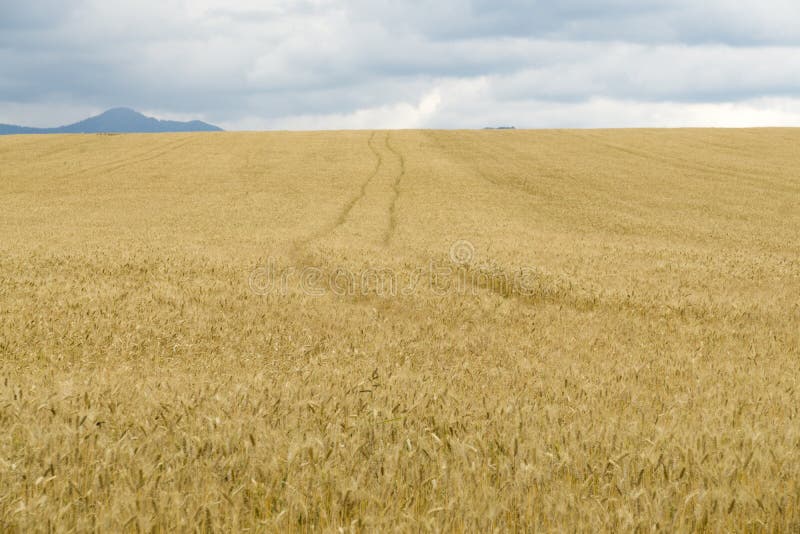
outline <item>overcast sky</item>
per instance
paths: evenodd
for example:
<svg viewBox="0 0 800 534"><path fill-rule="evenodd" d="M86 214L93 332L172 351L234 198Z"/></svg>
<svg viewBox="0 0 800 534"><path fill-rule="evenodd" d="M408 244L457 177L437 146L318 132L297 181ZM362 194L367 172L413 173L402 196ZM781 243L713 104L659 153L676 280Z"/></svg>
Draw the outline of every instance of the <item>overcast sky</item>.
<svg viewBox="0 0 800 534"><path fill-rule="evenodd" d="M163 118L206 120L228 129L451 128L508 125L531 128L570 127L800 125L800 0L121 0L0 0L0 122L49 127L72 122L110 107L127 106Z"/></svg>

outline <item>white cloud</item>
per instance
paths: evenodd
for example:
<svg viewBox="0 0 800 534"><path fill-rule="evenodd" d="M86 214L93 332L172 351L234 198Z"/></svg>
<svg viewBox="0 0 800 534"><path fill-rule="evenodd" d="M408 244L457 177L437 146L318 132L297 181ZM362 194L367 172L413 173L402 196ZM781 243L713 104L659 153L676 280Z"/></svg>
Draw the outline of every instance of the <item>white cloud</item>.
<svg viewBox="0 0 800 534"><path fill-rule="evenodd" d="M800 126L800 98L761 98L732 103L639 102L639 101L593 98L587 101L567 102L539 101L535 100L495 103L478 100L455 102L430 119L425 127L451 127L472 128L484 126L513 125L525 128L615 128L638 127L738 127L787 126Z"/></svg>
<svg viewBox="0 0 800 534"><path fill-rule="evenodd" d="M80 118L84 112L120 105L157 111L164 116L202 118L229 128L478 127L506 122L529 127L700 124L786 124L796 120L794 97L800 94L800 4L793 0L692 2L685 0L566 0L562 2L471 0L241 0L76 0L70 3L30 0L22 4L0 3L0 122L48 125Z"/></svg>
<svg viewBox="0 0 800 534"><path fill-rule="evenodd" d="M442 101L440 90L437 88L424 95L417 104L403 102L371 108L360 109L353 112L344 114L338 113L315 115L303 115L291 116L268 122L261 120L246 119L242 121L227 124L228 129L237 130L259 130L263 129L292 130L328 130L351 129L404 129L423 128L435 115Z"/></svg>

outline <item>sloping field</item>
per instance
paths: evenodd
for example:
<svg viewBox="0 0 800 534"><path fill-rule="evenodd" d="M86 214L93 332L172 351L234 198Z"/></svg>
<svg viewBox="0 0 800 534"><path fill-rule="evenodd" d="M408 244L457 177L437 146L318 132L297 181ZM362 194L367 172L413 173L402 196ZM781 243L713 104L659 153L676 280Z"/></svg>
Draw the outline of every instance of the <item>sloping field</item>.
<svg viewBox="0 0 800 534"><path fill-rule="evenodd" d="M158 531L187 530L459 531L798 530L800 517L800 130L434 131L7 137L0 144L0 530Z"/></svg>

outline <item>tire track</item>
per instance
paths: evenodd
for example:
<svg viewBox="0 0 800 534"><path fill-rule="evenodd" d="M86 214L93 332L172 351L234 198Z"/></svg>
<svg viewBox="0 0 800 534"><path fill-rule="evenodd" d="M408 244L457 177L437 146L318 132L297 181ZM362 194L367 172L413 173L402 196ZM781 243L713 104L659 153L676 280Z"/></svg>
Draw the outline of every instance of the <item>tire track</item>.
<svg viewBox="0 0 800 534"><path fill-rule="evenodd" d="M726 168L673 156L666 154L663 155L656 152L628 147L605 141L600 140L588 135L573 132L575 136L601 146L632 156L649 161L654 161L666 166L686 171L686 170L729 178L735 172L738 176L759 177L752 173L734 169L726 169Z"/></svg>
<svg viewBox="0 0 800 534"><path fill-rule="evenodd" d="M360 185L358 194L348 201L343 207L341 211L333 223L329 224L304 238L295 242L295 248L309 243L315 240L331 234L346 223L352 211L357 204L366 197L368 187L379 173L384 163L383 157L374 145L374 141L377 133L373 131L370 136L367 142L368 147L374 156L376 161L374 169Z"/></svg>
<svg viewBox="0 0 800 534"><path fill-rule="evenodd" d="M388 150L399 159L400 167L400 171L393 181L392 186L393 196L389 208L389 223L383 241L384 245L389 245L394 235L397 226L396 213L396 203L401 193L400 189L400 185L406 174L406 170L405 159L401 153L391 146L389 133L387 132L385 143Z"/></svg>
<svg viewBox="0 0 800 534"><path fill-rule="evenodd" d="M61 153L74 151L77 148L83 147L97 142L97 139L88 139L80 143L70 143L65 146L61 146L52 150L52 151L36 155L37 160L41 161ZM11 147L4 150L0 150L0 154L1 154L22 148L26 148L34 146L39 142L46 141L40 138L36 140L37 142L26 144L19 147ZM43 135L39 137L47 137Z"/></svg>
<svg viewBox="0 0 800 534"><path fill-rule="evenodd" d="M373 142L377 132L372 132L368 142L368 146L370 150L376 158L376 164L374 169L367 179L361 184L359 194L348 202L338 217L330 232L334 231L346 222L354 206L366 196L366 189L378 174L383 164L383 158L379 151L374 147ZM388 140L388 132L387 137Z"/></svg>
<svg viewBox="0 0 800 534"><path fill-rule="evenodd" d="M60 176L60 178L68 178L97 171L112 172L128 166L151 161L185 146L190 143L193 139L190 138L186 139L178 139L172 142L152 148L134 157L119 159L109 162L82 169Z"/></svg>
<svg viewBox="0 0 800 534"><path fill-rule="evenodd" d="M191 138L182 143L176 144L167 149L149 157L132 160L106 169L105 172L112 172L127 167L155 160L161 157L174 152L187 145L191 142Z"/></svg>
<svg viewBox="0 0 800 534"><path fill-rule="evenodd" d="M631 148L600 140L588 135L572 132L575 136L603 147L646 161L659 163L663 168L669 168L684 172L696 173L705 180L712 181L717 184L724 184L732 178L736 179L741 183L754 190L759 191L764 184L772 186L773 182L762 174L739 168L728 168L686 159L680 157L660 154L656 152Z"/></svg>
<svg viewBox="0 0 800 534"><path fill-rule="evenodd" d="M495 187L513 192L520 192L540 200L542 196L527 189L527 177L523 185L497 180L483 170L479 162L486 159L492 159L495 163L502 162L494 153L486 151L482 149L473 147L473 151L480 153L481 157L477 158L475 163L470 165L469 163L459 158L448 151L438 138L427 132L428 137L438 149L450 159L469 169L473 170L475 175L479 178Z"/></svg>

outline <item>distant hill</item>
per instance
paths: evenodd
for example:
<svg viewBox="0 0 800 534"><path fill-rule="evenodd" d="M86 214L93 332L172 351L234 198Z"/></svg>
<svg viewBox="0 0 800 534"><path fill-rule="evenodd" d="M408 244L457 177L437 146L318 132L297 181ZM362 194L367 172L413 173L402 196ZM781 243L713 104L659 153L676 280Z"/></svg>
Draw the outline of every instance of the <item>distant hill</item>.
<svg viewBox="0 0 800 534"><path fill-rule="evenodd" d="M177 132L199 132L222 131L219 127L197 120L188 122L161 120L146 116L131 109L125 108L114 108L101 114L71 125L52 128L34 128L12 125L0 124L0 135L23 134L53 134L76 133L154 133Z"/></svg>

